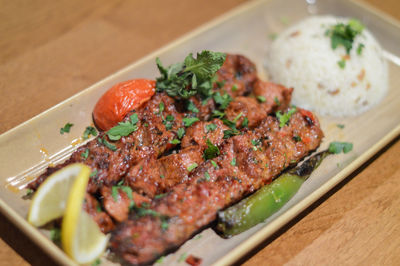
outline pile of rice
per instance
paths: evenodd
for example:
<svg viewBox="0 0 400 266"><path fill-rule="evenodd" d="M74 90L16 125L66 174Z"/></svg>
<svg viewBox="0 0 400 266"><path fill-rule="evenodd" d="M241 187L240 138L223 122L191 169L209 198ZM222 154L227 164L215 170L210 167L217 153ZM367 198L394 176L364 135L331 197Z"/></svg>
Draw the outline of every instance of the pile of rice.
<svg viewBox="0 0 400 266"><path fill-rule="evenodd" d="M348 19L329 16L315 16L307 19L285 30L272 44L269 50L266 67L272 81L294 88L293 103L298 106L315 111L321 115L340 116L356 115L368 110L383 99L388 89L388 74L387 65L383 55L383 50L368 30L364 28L362 32L355 37L353 45L348 58L344 46L338 46L334 51L331 46L331 38L325 35L326 31L339 22L348 23ZM365 46L360 55L356 51L360 42ZM340 67L338 62L345 59L345 68Z"/></svg>

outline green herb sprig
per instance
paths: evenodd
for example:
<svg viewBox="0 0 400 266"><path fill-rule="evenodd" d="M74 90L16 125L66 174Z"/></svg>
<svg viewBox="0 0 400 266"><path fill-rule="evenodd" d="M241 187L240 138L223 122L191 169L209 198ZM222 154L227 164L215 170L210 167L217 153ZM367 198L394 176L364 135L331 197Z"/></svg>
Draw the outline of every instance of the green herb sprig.
<svg viewBox="0 0 400 266"><path fill-rule="evenodd" d="M197 58L193 57L192 53L187 56L183 62L173 64L167 67L163 66L159 58L156 59L157 66L162 76L156 79L156 87L158 92L166 92L168 95L177 99L187 99L197 94L210 98L213 84L213 79L215 74L225 61L226 54L218 52L207 51L203 51L197 54Z"/></svg>

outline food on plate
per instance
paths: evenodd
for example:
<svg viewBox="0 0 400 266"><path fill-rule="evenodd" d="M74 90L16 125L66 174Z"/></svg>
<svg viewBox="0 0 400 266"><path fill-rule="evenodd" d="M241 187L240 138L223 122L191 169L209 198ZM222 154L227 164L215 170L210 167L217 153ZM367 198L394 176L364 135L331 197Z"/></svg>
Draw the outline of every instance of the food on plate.
<svg viewBox="0 0 400 266"><path fill-rule="evenodd" d="M79 163L75 163L67 166L51 175L39 188L34 195L30 208L28 216L28 221L35 226L41 226L46 224L53 220L63 217L61 229L61 239L63 248L69 256L79 263L88 263L93 261L103 253L108 243L108 237L101 232L99 227L95 221L86 212L82 211L82 206L86 192L86 188L92 170L86 165Z"/></svg>
<svg viewBox="0 0 400 266"><path fill-rule="evenodd" d="M313 170L317 168L325 157L332 153L328 149L314 155L300 165L283 174L269 184L263 187L253 194L236 204L222 211L218 211L218 223L216 227L223 237L228 238L243 232L264 221L269 217L280 209L295 195L302 185L308 178L311 174Z"/></svg>
<svg viewBox="0 0 400 266"><path fill-rule="evenodd" d="M107 246L108 241L108 237L100 231L100 228L87 212L81 210L84 202L84 198L86 193L86 189L90 176L90 168L83 164L73 164L67 167L73 167L79 169L80 173L73 182L67 198L67 203L65 207L65 212L62 220L61 233L61 240L62 246L65 252L78 263L83 264L92 262L104 252Z"/></svg>
<svg viewBox="0 0 400 266"><path fill-rule="evenodd" d="M203 51L194 58L191 54L185 58L184 62L165 67L157 60L161 76L156 81L156 93L145 102L128 112L122 120L115 120L114 127L99 133L97 137L78 148L64 163L46 168L45 172L30 184L29 188L37 190L52 173L73 163L83 163L91 168L91 176L88 183L83 208L99 226L102 232L111 234L110 249L126 262L133 264L150 263L163 254L180 245L199 230L213 221L218 212L270 182L286 168L297 163L320 145L323 134L317 118L311 112L290 105L292 89L259 79L254 64L244 56Z"/></svg>
<svg viewBox="0 0 400 266"><path fill-rule="evenodd" d="M77 178L81 178L90 174L90 168L84 165L76 164L71 164L66 167L49 176L45 182L40 187L33 196L27 219L33 226L41 226L52 220L62 217L65 211L67 200L74 182Z"/></svg>
<svg viewBox="0 0 400 266"><path fill-rule="evenodd" d="M137 108L152 97L155 92L155 81L144 79L136 79L119 83L106 91L98 101L93 111L93 119L97 127L103 130L108 130L114 126L126 116L128 112Z"/></svg>
<svg viewBox="0 0 400 266"><path fill-rule="evenodd" d="M378 104L386 95L388 88L388 70L382 49L369 30L364 27L358 20L328 16L315 16L306 19L282 32L272 43L267 55L266 66L272 81L294 88L293 97L293 103L306 109L312 110L322 115L337 116L349 116L359 114Z"/></svg>

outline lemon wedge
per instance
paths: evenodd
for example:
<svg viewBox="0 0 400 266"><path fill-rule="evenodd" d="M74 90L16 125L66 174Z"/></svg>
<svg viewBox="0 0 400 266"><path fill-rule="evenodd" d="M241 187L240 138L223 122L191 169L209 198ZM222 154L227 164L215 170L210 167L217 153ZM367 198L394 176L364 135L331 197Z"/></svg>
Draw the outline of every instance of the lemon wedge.
<svg viewBox="0 0 400 266"><path fill-rule="evenodd" d="M73 184L76 179L83 179L90 174L91 169L87 166L82 164L72 164L65 167L49 176L41 185L34 195L30 207L27 218L28 222L37 227L41 226L55 219L62 217L65 211L67 199L70 193Z"/></svg>
<svg viewBox="0 0 400 266"><path fill-rule="evenodd" d="M86 212L82 210L82 207L90 174L90 167L88 171L86 171L76 179L73 184L68 198L64 216L62 221L61 232L61 243L64 250L72 259L81 264L89 263L93 261L102 254L107 246L108 241L108 237L102 233L94 220Z"/></svg>

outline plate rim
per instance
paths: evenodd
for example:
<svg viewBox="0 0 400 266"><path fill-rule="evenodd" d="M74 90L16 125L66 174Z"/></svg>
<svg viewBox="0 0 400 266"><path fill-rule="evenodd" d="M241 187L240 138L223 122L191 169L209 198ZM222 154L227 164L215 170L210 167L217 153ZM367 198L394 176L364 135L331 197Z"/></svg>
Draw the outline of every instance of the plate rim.
<svg viewBox="0 0 400 266"><path fill-rule="evenodd" d="M313 192L263 227L228 253L219 258L213 265L227 265L233 263L242 257L263 241L289 222L343 180L365 163L400 134L400 123L377 142L348 165ZM240 4L228 11L221 14L170 42L134 61L129 64L86 88L12 128L0 134L0 142L7 137L35 120L81 96L91 92L105 83L112 80L121 75L159 55L167 52L171 49L204 32L232 18L241 13L260 5L266 4L274 0L253 0ZM0 212L46 253L56 261L64 265L78 265L71 259L55 244L35 227L28 223L26 219L12 208L0 197ZM400 20L398 20L391 15L380 10L363 0L346 0L349 2L391 24L395 27L400 29Z"/></svg>

